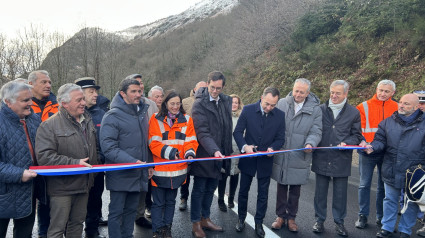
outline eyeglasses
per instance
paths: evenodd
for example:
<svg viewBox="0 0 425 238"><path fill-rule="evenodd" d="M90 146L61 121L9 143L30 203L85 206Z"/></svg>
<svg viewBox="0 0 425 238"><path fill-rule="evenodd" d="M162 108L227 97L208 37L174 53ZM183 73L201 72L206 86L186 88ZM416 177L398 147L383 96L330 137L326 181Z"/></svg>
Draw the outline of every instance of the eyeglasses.
<svg viewBox="0 0 425 238"><path fill-rule="evenodd" d="M222 90L222 87L218 87L210 86L211 91L217 91L218 92Z"/></svg>
<svg viewBox="0 0 425 238"><path fill-rule="evenodd" d="M181 103L169 103L170 106L174 107L175 106L180 107L181 105Z"/></svg>

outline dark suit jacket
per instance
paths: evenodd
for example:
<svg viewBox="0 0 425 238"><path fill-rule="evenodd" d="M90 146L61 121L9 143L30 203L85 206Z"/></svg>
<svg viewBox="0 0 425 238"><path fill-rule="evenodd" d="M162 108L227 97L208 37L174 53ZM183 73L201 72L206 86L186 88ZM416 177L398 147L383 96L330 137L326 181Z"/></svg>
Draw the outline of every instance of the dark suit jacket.
<svg viewBox="0 0 425 238"><path fill-rule="evenodd" d="M270 147L274 150L279 150L283 145L285 141L285 113L275 107L267 117L263 117L260 107L260 100L257 103L251 104L244 107L240 116L233 134L235 140L240 150L245 144L250 145L256 145L258 151L265 151ZM257 172L257 178L267 177L271 176L273 161L273 157L263 156L247 158L240 159L239 164L239 168L243 174L244 173L254 177Z"/></svg>

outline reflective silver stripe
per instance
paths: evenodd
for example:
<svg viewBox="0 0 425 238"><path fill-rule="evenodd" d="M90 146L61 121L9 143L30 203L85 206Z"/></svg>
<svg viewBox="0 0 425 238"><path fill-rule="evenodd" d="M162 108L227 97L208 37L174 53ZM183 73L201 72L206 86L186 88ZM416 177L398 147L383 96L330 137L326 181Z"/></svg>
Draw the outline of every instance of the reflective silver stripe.
<svg viewBox="0 0 425 238"><path fill-rule="evenodd" d="M182 134L186 134L187 126L185 126L181 128L181 132Z"/></svg>
<svg viewBox="0 0 425 238"><path fill-rule="evenodd" d="M154 174L154 176L165 177L176 177L182 175L187 174L187 168L177 171L160 171L154 170L153 176Z"/></svg>
<svg viewBox="0 0 425 238"><path fill-rule="evenodd" d="M163 134L165 133L165 130L163 122L158 120L159 127L162 135Z"/></svg>
<svg viewBox="0 0 425 238"><path fill-rule="evenodd" d="M185 158L187 154L190 153L196 154L194 153L196 152L192 149L190 149L186 151L185 156Z"/></svg>
<svg viewBox="0 0 425 238"><path fill-rule="evenodd" d="M185 142L194 141L198 140L197 139L197 137L196 136L192 136L190 137L186 137Z"/></svg>
<svg viewBox="0 0 425 238"><path fill-rule="evenodd" d="M185 115L186 120L188 123L190 116L189 115Z"/></svg>
<svg viewBox="0 0 425 238"><path fill-rule="evenodd" d="M167 147L164 153L164 158L169 160L171 158L169 158L171 150L174 148L170 146L167 146Z"/></svg>
<svg viewBox="0 0 425 238"><path fill-rule="evenodd" d="M157 141L162 142L162 137L158 136L152 136L150 140L149 139L149 143L150 145L152 141Z"/></svg>
<svg viewBox="0 0 425 238"><path fill-rule="evenodd" d="M184 141L179 139L174 139L176 140L163 140L162 143L166 145L183 145L184 143Z"/></svg>
<svg viewBox="0 0 425 238"><path fill-rule="evenodd" d="M371 129L369 120L368 105L366 101L362 103L364 108L365 116L366 123L365 128L362 128L362 132L364 133L377 132L378 130L378 128L372 128Z"/></svg>

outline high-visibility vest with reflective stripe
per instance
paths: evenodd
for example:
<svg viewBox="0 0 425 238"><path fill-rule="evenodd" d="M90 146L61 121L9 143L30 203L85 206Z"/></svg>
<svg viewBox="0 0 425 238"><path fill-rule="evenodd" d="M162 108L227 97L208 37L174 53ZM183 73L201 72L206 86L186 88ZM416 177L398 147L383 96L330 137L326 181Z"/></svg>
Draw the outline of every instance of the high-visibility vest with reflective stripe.
<svg viewBox="0 0 425 238"><path fill-rule="evenodd" d="M378 129L378 126L381 121L391 116L394 112L398 110L398 103L391 99L385 101L381 101L377 99L376 93L370 100L361 103L356 107L360 111L361 119L361 123L362 133L365 138L366 142L372 142L374 138L375 134Z"/></svg>
<svg viewBox="0 0 425 238"><path fill-rule="evenodd" d="M167 122L167 117L157 117L158 113L155 113L151 118L149 124L149 147L153 155L154 162L162 162L176 159L171 156L173 150L178 152L179 158L184 159L186 155L192 155L194 158L198 144L192 118L190 116L179 113L172 127L171 128ZM151 181L153 186L168 188L177 188L186 181L187 167L187 163L181 163L177 164L155 166L154 173Z"/></svg>

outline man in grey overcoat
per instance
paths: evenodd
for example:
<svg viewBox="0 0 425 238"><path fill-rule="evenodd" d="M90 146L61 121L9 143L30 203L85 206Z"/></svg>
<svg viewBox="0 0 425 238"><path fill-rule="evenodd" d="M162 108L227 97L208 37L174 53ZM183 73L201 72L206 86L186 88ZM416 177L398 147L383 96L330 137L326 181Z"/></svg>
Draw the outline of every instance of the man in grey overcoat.
<svg viewBox="0 0 425 238"><path fill-rule="evenodd" d="M279 100L277 108L285 112L286 136L284 150L316 147L321 140L322 130L322 112L319 106L320 101L317 96L310 92L311 82L304 78L300 78L295 81L292 91L286 97ZM272 225L272 229L279 229L286 224L289 230L296 233L298 229L295 219L298 209L301 185L306 184L309 178L312 156L311 149L306 150L279 154L275 155L273 166L272 177L277 183L276 214L278 216Z"/></svg>

